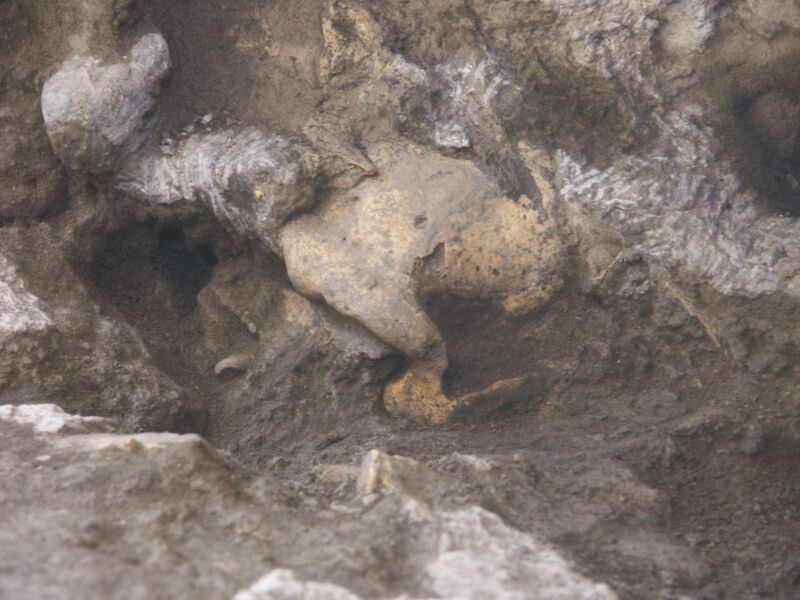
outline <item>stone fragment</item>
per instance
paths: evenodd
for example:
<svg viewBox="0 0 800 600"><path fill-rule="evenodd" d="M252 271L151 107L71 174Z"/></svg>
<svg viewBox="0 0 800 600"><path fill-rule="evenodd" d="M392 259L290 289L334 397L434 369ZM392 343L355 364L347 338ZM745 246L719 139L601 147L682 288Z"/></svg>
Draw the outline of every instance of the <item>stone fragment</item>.
<svg viewBox="0 0 800 600"><path fill-rule="evenodd" d="M125 322L106 317L65 258L63 246L47 225L29 229L9 227L0 228L0 395L2 404L54 404L71 413L115 417L123 428L164 430L184 426L199 415L190 406L193 400L162 372L154 367L141 337Z"/></svg>
<svg viewBox="0 0 800 600"><path fill-rule="evenodd" d="M226 372L234 371L243 372L253 363L253 356L249 354L236 354L227 357L221 360L215 365L214 370L215 375L220 376Z"/></svg>
<svg viewBox="0 0 800 600"><path fill-rule="evenodd" d="M424 465L410 458L399 456L392 456L375 449L367 453L362 463L358 477L356 487L358 493L365 496L369 494L395 492L416 496L432 490L440 486L443 477Z"/></svg>
<svg viewBox="0 0 800 600"><path fill-rule="evenodd" d="M327 583L299 580L291 569L275 569L260 579L248 588L239 592L234 596L232 600L362 600L360 597L339 586Z"/></svg>
<svg viewBox="0 0 800 600"><path fill-rule="evenodd" d="M165 40L160 34L152 33L141 37L132 48L128 62L105 64L93 57L76 56L67 61L44 85L41 98L42 112L50 141L56 155L71 169L98 173L110 170L120 158L143 142L148 132L146 115L152 110L161 80L165 77L170 67L169 51Z"/></svg>
<svg viewBox="0 0 800 600"><path fill-rule="evenodd" d="M65 437L56 441L56 446L60 448L83 452L92 452L110 449L120 449L135 452L141 449L148 450L164 449L176 445L185 444L196 445L205 443L201 437L195 434L180 434L164 432L155 433L147 432L136 434L91 434Z"/></svg>
<svg viewBox="0 0 800 600"><path fill-rule="evenodd" d="M350 465L344 464L328 464L324 465L320 465L313 470L317 481L329 483L340 483L347 482L357 477L359 473L358 469Z"/></svg>
<svg viewBox="0 0 800 600"><path fill-rule="evenodd" d="M0 420L12 422L22 425L32 426L35 433L60 433L64 432L79 433L108 430L112 428L112 420L99 417L85 417L68 414L57 406L52 404L10 405L0 405Z"/></svg>
<svg viewBox="0 0 800 600"><path fill-rule="evenodd" d="M699 3L688 0L679 0L668 6L664 13L664 21L658 33L662 48L671 54L679 56L694 54L703 49L704 45L714 32L716 24L716 17L711 3Z"/></svg>
<svg viewBox="0 0 800 600"><path fill-rule="evenodd" d="M39 299L25 289L25 284L14 265L4 256L0 253L0 341L13 334L28 331L43 331L53 323L39 306Z"/></svg>
<svg viewBox="0 0 800 600"><path fill-rule="evenodd" d="M0 254L0 394L6 388L14 385L24 374L35 375L39 366L45 359L51 349L52 335L54 331L53 321L44 310L39 299L27 290L27 286L16 266L2 254Z"/></svg>
<svg viewBox="0 0 800 600"><path fill-rule="evenodd" d="M612 600L618 597L607 585L592 581L576 572L558 553L529 535L509 527L496 515L478 507L470 507L462 510L438 513L438 524L440 533L438 554L425 566L429 586L438 597L465 600L480 600L488 598L500 598L519 600L558 599L571 600Z"/></svg>
<svg viewBox="0 0 800 600"><path fill-rule="evenodd" d="M450 456L443 459L444 464L451 463L459 464L482 473L488 473L494 466L492 462L485 458L469 454L466 454L458 452L453 452Z"/></svg>
<svg viewBox="0 0 800 600"><path fill-rule="evenodd" d="M475 506L453 511L446 511L431 507L412 499L398 495L373 504L368 514L384 520L368 524L377 532L382 532L387 520L405 524L392 542L407 544L414 550L413 558L404 564L404 581L414 581L423 593L397 596L393 600L422 600L426 598L440 598L448 600L485 600L491 598L510 600L616 600L617 596L607 585L595 582L577 573L570 563L547 545L527 534L508 527L494 514ZM233 600L302 599L358 600L362 598L337 585L301 580L292 570L276 568L249 588L238 593Z"/></svg>
<svg viewBox="0 0 800 600"><path fill-rule="evenodd" d="M149 202L170 206L193 205L199 198L207 210L211 211L221 223L241 235L259 240L274 252L281 254L277 238L280 228L293 214L310 208L315 202L314 187L320 159L308 145L279 136L270 136L253 127L242 131L224 130L208 134L193 135L177 146L172 155L158 151L148 153L131 161L117 177L116 187Z"/></svg>
<svg viewBox="0 0 800 600"><path fill-rule="evenodd" d="M320 514L287 510L277 481L268 479L256 487L249 487L252 477L197 436L161 433L40 436L29 443L24 433L0 423L0 439L15 451L0 452L0 465L12 486L0 486L0 500L7 506L0 534L2 541L17 540L16 545L0 543L0 556L9 568L0 575L0 590L21 597L77 597L124 584L126 594L135 587L139 598L166 591L168 597L183 597L200 589L203 597L230 597L243 573L259 572L265 560L320 573L310 582L287 570L274 570L234 597L238 600L270 598L318 598L359 600L360 596L328 581L346 581L362 573L359 589L376 590L362 597L385 597L409 600L437 597L451 600L497 598L542 600L550 598L608 600L615 597L608 587L580 576L562 556L531 535L512 529L494 514L473 506L448 511L400 493L372 495L369 509L336 513L335 520ZM406 476L419 481L425 468L407 458L388 457L394 478L407 486ZM382 574L374 572L389 555L404 577L393 589L393 594L380 594ZM150 577L141 579L142 565L147 566ZM192 577L175 576L176 570L192 573ZM10 502L15 495L29 501ZM400 546L407 552L391 552ZM412 590L416 593L394 596Z"/></svg>

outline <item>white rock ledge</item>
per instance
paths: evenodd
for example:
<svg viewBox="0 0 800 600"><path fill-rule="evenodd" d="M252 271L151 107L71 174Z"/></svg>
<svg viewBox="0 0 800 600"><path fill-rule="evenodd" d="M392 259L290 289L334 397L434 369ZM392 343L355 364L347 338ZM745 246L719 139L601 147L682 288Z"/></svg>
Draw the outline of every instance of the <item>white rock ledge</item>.
<svg viewBox="0 0 800 600"><path fill-rule="evenodd" d="M79 433L90 431L107 430L111 428L111 420L93 416L85 417L68 414L56 405L50 404L7 405L0 405L0 421L5 421L27 426L31 426L36 433L60 433L64 432Z"/></svg>

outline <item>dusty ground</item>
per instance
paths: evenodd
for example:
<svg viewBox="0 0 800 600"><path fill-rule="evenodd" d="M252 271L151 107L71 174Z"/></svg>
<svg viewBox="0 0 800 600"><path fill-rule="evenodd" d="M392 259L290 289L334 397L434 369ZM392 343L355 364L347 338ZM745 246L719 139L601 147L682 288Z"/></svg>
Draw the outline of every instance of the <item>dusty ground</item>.
<svg viewBox="0 0 800 600"><path fill-rule="evenodd" d="M303 581L329 582L366 598L421 597L488 598L511 592L486 574L484 592L458 565L453 589L432 575L452 511L486 509L508 526L490 551L472 558L492 572L517 569L515 598L545 598L523 561L533 550L502 553L517 533L552 547L580 574L626 598L796 598L800 593L800 437L798 225L800 210L800 11L791 0L704 2L410 0L380 2L229 0L214 2L128 0L73 2L0 0L0 405L54 403L70 413L113 418L107 428L125 436L147 431L197 433L205 439L150 448L124 442L105 451L86 446L84 432L34 433L29 426L0 419L0 598L229 598L275 568L290 568ZM180 156L185 139L251 127L307 145L321 158L304 212L316 218L365 181L382 181L370 168L378 145L473 164L506 199L543 201L524 148L542 158L557 201L552 210L564 250L553 295L526 314L511 314L490 294L467 295L428 284L438 255L418 259L412 276L415 302L441 335L448 363L442 383L447 398L478 397L438 427L387 413L382 392L417 360L360 313L300 289L272 240L244 233L212 211L201 184L174 205L156 204L126 191L114 178L146 155ZM155 94L146 140L102 174L66 169L51 146L39 104L44 84L70 56L93 56L107 64L124 62L133 43L152 31L163 34L173 67ZM356 481L362 459L373 448L418 461L407 482L368 493ZM400 248L371 241L354 263ZM608 596L572 587L564 598ZM368 217L391 228L393 213ZM518 382L509 392L491 386L502 381ZM340 288L356 285L343 274Z"/></svg>

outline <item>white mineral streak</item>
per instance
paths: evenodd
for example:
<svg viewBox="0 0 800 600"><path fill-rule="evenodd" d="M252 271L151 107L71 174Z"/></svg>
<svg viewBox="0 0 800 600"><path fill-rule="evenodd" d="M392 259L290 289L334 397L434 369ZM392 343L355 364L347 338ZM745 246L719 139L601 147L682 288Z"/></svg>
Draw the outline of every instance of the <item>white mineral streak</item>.
<svg viewBox="0 0 800 600"><path fill-rule="evenodd" d="M196 434L181 434L166 432L146 432L133 434L96 433L83 435L66 436L55 441L55 446L60 449L65 449L80 452L98 452L107 450L122 449L132 451L143 450L161 450L180 445L187 445L195 447L201 447L207 444L203 438Z"/></svg>
<svg viewBox="0 0 800 600"><path fill-rule="evenodd" d="M756 204L754 195L742 188L727 163L716 158L713 139L709 130L694 125L686 114L672 112L661 122L661 133L646 155L621 157L605 170L589 166L563 151L557 154L557 185L574 221L579 222L583 213L592 214L617 230L632 249L669 267L683 268L699 280L709 281L720 293L750 296L779 291L800 296L800 221L766 214Z"/></svg>
<svg viewBox="0 0 800 600"><path fill-rule="evenodd" d="M519 104L522 90L505 75L492 57L488 53L476 58L472 56L456 57L452 63L442 64L433 69L431 78L440 95L441 102L434 132L434 142L441 147L465 148L472 145L468 131L483 128L490 122L498 118L508 119L514 115Z"/></svg>
<svg viewBox="0 0 800 600"><path fill-rule="evenodd" d="M548 33L563 40L560 45L568 62L595 72L607 78L617 78L626 83L644 87L649 85L643 76L640 67L644 58L652 54L651 38L660 25L654 16L669 3L663 0L545 0L542 7L553 12L558 17L548 28Z"/></svg>
<svg viewBox="0 0 800 600"><path fill-rule="evenodd" d="M466 60L452 64L443 64L436 68L436 73L446 82L444 88L448 98L454 104L463 104L469 99L475 100L481 105L490 106L502 89L509 87L517 88L502 72L494 60L487 56L477 61Z"/></svg>
<svg viewBox="0 0 800 600"><path fill-rule="evenodd" d="M57 433L65 431L78 432L101 426L108 426L109 420L98 417L83 417L67 413L54 404L32 404L30 405L0 405L0 421L7 421L22 425L31 426L36 433Z"/></svg>
<svg viewBox="0 0 800 600"><path fill-rule="evenodd" d="M470 140L462 125L455 120L451 120L444 122L437 122L434 134L434 141L439 146L457 148L466 148L470 146Z"/></svg>

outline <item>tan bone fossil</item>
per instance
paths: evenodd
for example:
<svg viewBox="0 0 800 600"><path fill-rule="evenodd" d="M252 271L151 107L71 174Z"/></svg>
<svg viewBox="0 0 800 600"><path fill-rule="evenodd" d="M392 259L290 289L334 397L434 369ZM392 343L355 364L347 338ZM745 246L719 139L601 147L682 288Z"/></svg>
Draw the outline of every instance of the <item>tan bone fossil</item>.
<svg viewBox="0 0 800 600"><path fill-rule="evenodd" d="M541 211L523 196L518 202L503 196L492 182L472 163L432 154L412 146L401 152L384 147L373 153L379 175L330 200L316 212L299 216L284 227L280 240L291 281L303 295L323 299L336 310L355 319L403 354L409 364L405 373L385 388L384 401L388 412L442 424L458 406L476 395L449 399L442 390L442 377L448 366L446 347L438 328L425 313L417 297L419 279L414 272L421 261L430 260L432 275L425 279L431 291L449 291L463 296L495 299L511 314L524 314L548 300L560 282L557 273L563 251L550 210L554 196L541 168L529 160L543 199ZM512 380L491 385L487 393L518 382Z"/></svg>

